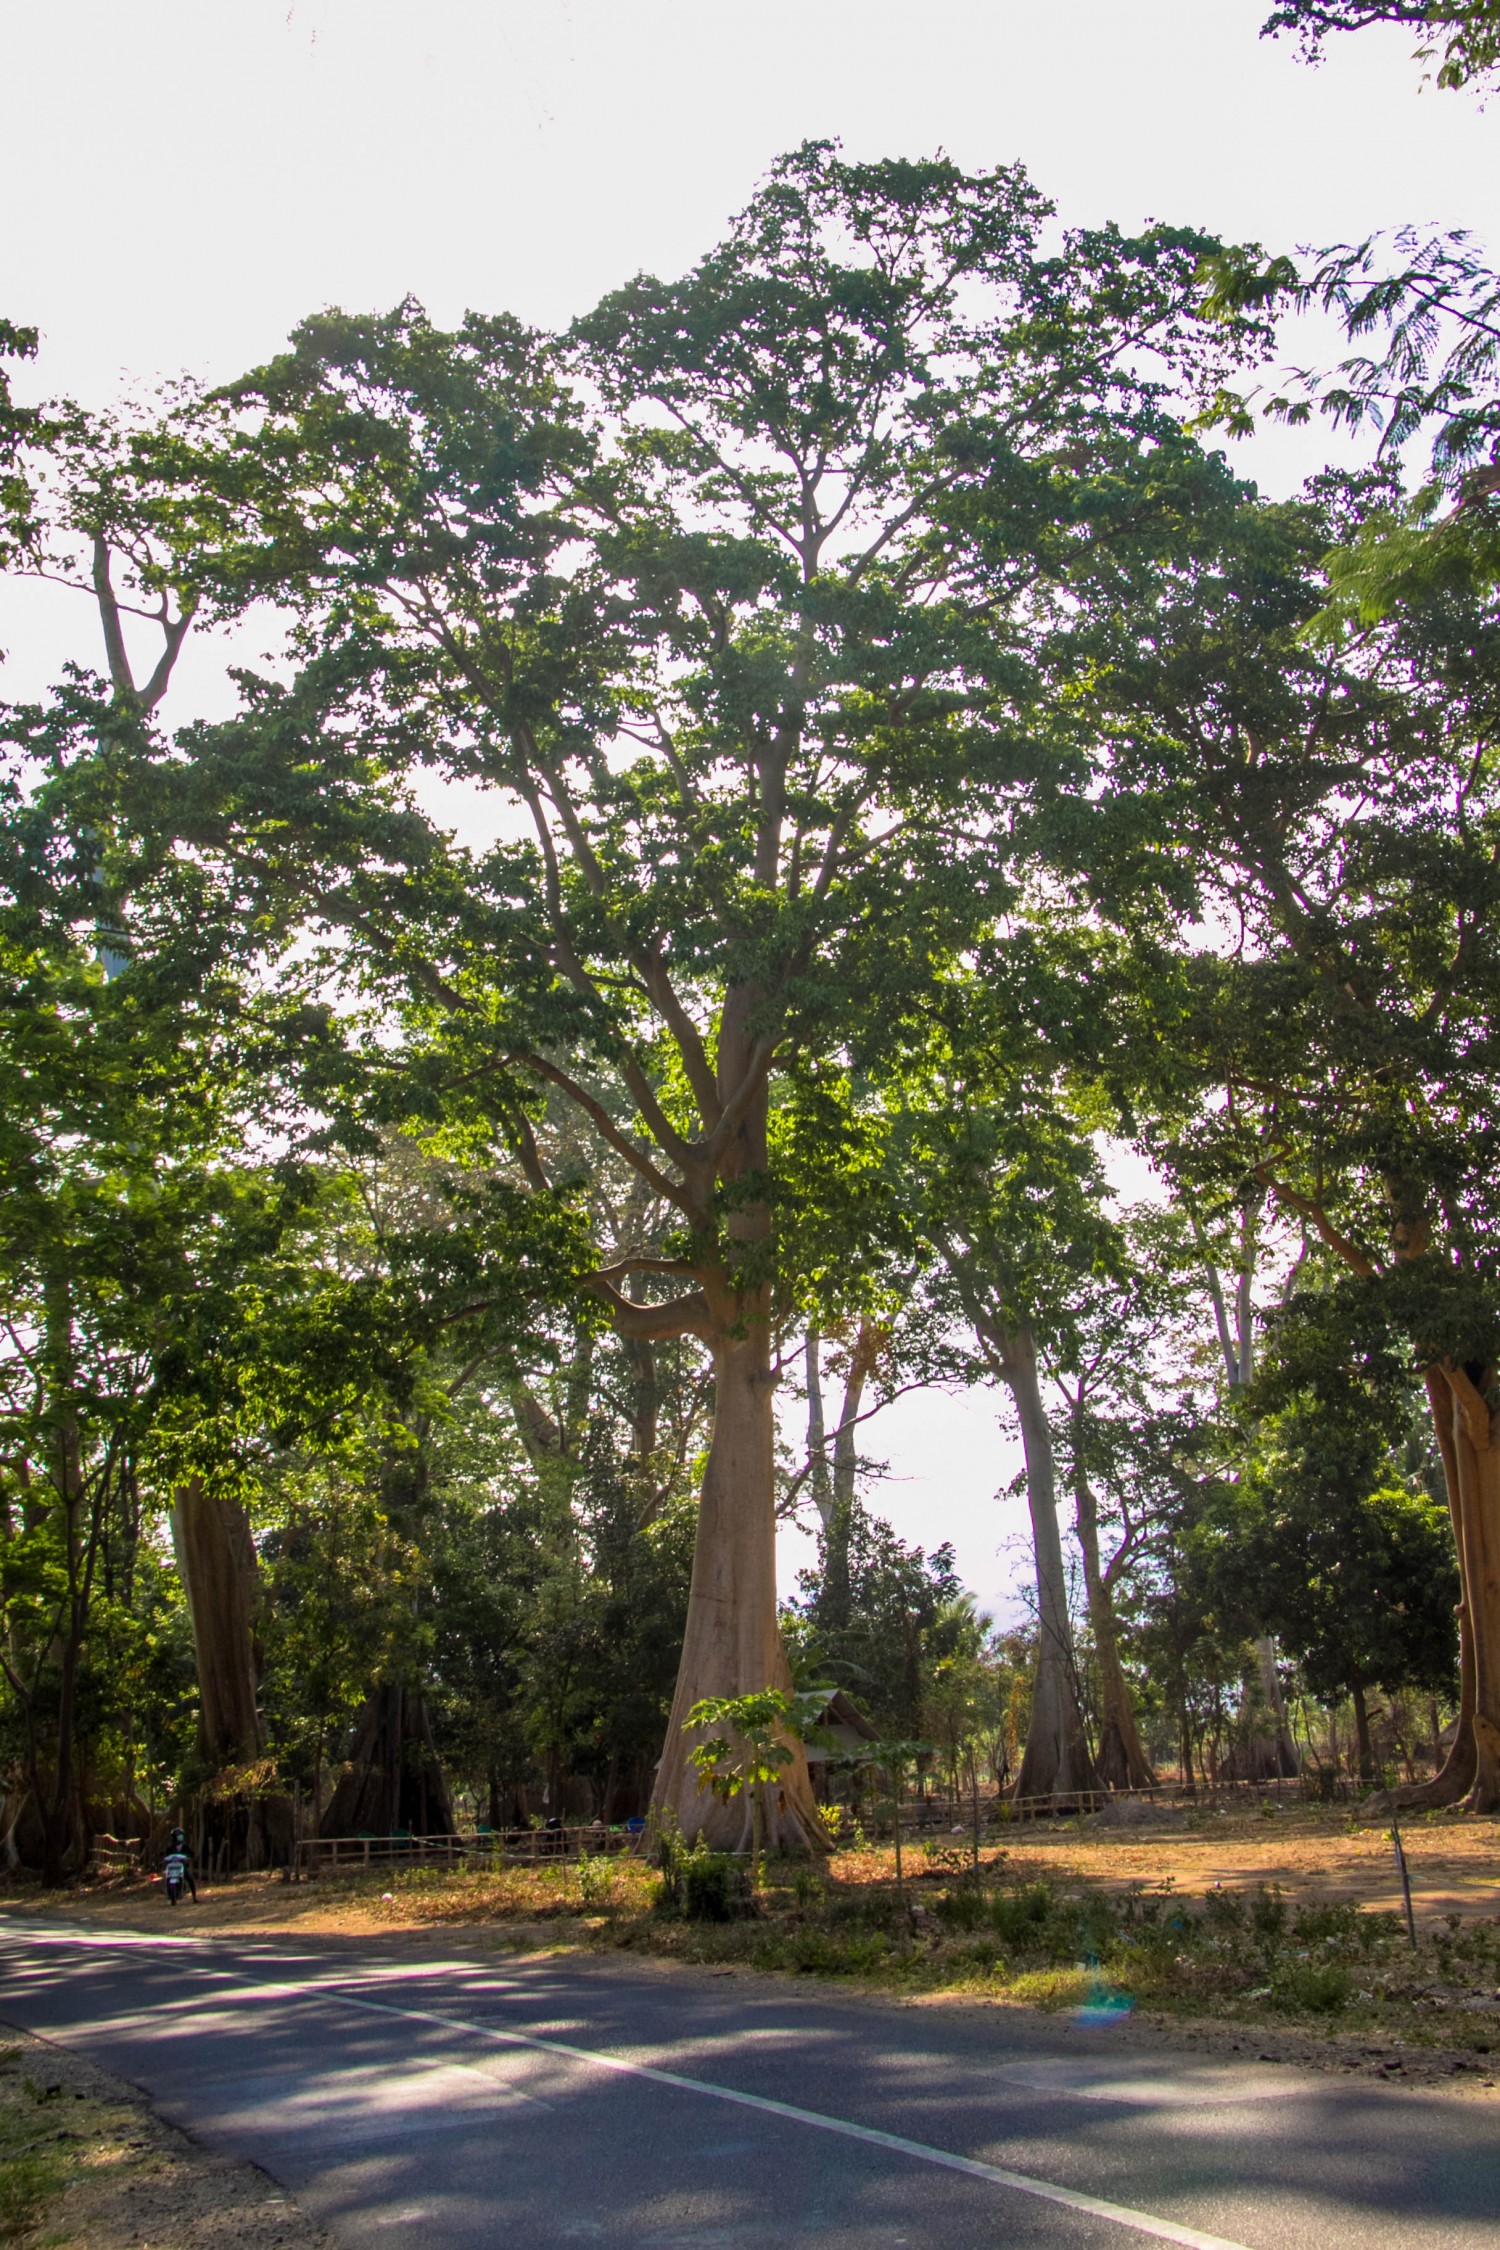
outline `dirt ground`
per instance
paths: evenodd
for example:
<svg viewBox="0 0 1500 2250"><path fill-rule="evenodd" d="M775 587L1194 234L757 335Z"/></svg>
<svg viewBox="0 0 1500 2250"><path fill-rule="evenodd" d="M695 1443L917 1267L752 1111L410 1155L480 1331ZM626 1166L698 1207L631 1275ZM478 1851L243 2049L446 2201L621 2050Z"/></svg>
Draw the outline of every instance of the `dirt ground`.
<svg viewBox="0 0 1500 2250"><path fill-rule="evenodd" d="M1401 1911L1401 1894L1388 1826L1362 1823L1345 1811L1300 1808L1272 1814L1197 1812L1114 1828L1102 1819L1031 1824L986 1832L985 1857L1003 1853L1006 1878L1020 1883L1039 1877L1120 1892L1135 1890L1201 1897L1217 1888L1241 1891L1278 1885L1289 1899L1345 1900L1376 1911ZM409 1875L329 1878L291 1885L275 1874L241 1876L200 1888L199 1902L171 1909L159 1883L109 1876L50 1896L22 1880L0 1885L0 1911L40 1914L139 1931L180 1929L363 1936L400 1927L453 1926L455 1899L435 1869L431 1895L412 1887ZM1402 1830L1415 1914L1421 1919L1500 1916L1500 1818L1449 1812L1419 1817ZM888 1846L838 1854L831 1870L846 1882L890 1881L895 1857ZM956 1831L904 1849L906 1873L918 1882L949 1853L967 1857L968 1839ZM566 1871L515 1867L518 1887L540 1871L544 1882L566 1886ZM621 1875L644 1872L627 1860Z"/></svg>
<svg viewBox="0 0 1500 2250"><path fill-rule="evenodd" d="M0 2242L83 2246L83 2250L292 2250L331 2250L330 2239L260 2169L208 2153L157 2117L137 2090L61 2047L0 2026Z"/></svg>
<svg viewBox="0 0 1500 2250"><path fill-rule="evenodd" d="M1010 1855L1018 1874L1049 1873L1113 1889L1174 1887L1181 1894L1203 1895L1218 1885L1232 1891L1279 1884L1289 1897L1343 1900L1376 1910L1399 1911L1403 1901L1387 1824L1362 1824L1346 1812L1300 1809L1269 1814L1205 1812L1119 1829L1100 1821L1021 1829ZM1500 1915L1500 1818L1444 1813L1419 1817L1401 1829L1415 1912L1419 1917Z"/></svg>

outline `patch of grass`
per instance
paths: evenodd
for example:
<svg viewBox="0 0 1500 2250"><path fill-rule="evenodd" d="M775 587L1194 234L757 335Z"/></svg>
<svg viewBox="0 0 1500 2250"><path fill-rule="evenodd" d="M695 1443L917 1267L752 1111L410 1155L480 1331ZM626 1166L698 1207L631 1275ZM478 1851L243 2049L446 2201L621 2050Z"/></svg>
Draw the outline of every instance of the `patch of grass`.
<svg viewBox="0 0 1500 2250"><path fill-rule="evenodd" d="M1340 2010L1347 2005L1353 1990L1353 1980L1348 1970L1339 1964L1291 1963L1284 1968L1272 1984L1271 1995L1274 2005L1326 2015Z"/></svg>
<svg viewBox="0 0 1500 2250"><path fill-rule="evenodd" d="M17 2070L25 2050L12 2046L0 2051L0 2243L19 2242L35 2228L47 2207L61 2194L68 2180L68 2167L60 2146L37 2147L37 2141L51 2141L57 2129L52 2111L61 2091L55 2083L41 2083Z"/></svg>
<svg viewBox="0 0 1500 2250"><path fill-rule="evenodd" d="M1053 1915L1053 1893L1046 1884L1034 1883L1022 1889L995 1894L990 1904L989 1919L991 1926L1002 1940L1014 1949L1028 1951L1040 1949L1047 1944L1047 1926Z"/></svg>
<svg viewBox="0 0 1500 2250"><path fill-rule="evenodd" d="M44 2211L63 2192L68 2174L56 2153L47 2152L7 2155L0 2151L0 2243L17 2243L35 2229Z"/></svg>
<svg viewBox="0 0 1500 2250"><path fill-rule="evenodd" d="M1096 1980L1088 1970L1080 1967L1027 1972L1014 1979L1009 1986L1010 1997L1022 2003L1050 2013L1080 2007L1087 2003L1095 1990Z"/></svg>

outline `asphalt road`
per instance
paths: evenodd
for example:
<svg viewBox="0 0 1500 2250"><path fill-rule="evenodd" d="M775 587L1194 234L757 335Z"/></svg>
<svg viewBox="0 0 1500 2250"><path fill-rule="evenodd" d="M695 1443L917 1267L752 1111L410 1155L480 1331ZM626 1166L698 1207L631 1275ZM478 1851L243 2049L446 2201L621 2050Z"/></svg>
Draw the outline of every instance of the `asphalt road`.
<svg viewBox="0 0 1500 2250"><path fill-rule="evenodd" d="M1196 2250L1500 2250L1500 2108L1260 2062L1199 2061L1104 2026L1026 2020L1008 2011L901 2009L755 1979L631 1966L326 1944L137 1937L39 1927L0 1923L0 2019L74 2046L149 2092L165 2115L207 2145L257 2161L342 2241L364 2247L392 2238L439 2250L623 2241L665 2250L817 2244L821 2250L1133 2249L1154 2239Z"/></svg>

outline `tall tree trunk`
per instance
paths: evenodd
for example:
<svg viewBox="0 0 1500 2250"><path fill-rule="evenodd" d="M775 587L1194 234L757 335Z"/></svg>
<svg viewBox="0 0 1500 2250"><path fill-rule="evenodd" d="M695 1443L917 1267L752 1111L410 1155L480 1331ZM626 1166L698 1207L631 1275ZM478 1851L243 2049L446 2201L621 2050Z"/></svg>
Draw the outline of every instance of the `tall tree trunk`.
<svg viewBox="0 0 1500 2250"><path fill-rule="evenodd" d="M655 1815L675 1814L688 1838L703 1835L715 1849L749 1851L753 1810L746 1793L724 1804L701 1786L690 1760L691 1738L685 1726L689 1709L707 1697L734 1697L792 1686L777 1620L775 1571L774 1390L766 1325L758 1320L744 1335L721 1334L714 1343L715 1392L712 1434L701 1496L683 1651L652 1802ZM765 1802L767 1849L828 1849L802 1748L798 1743Z"/></svg>
<svg viewBox="0 0 1500 2250"><path fill-rule="evenodd" d="M1357 1764L1360 1777L1366 1780L1375 1778L1375 1766L1367 1703L1362 1679L1356 1678L1351 1684L1351 1696L1355 1724Z"/></svg>
<svg viewBox="0 0 1500 2250"><path fill-rule="evenodd" d="M77 1694L80 1668L89 1623L103 1496L100 1472L96 1470L91 1491L86 1490L82 1444L76 1408L77 1379L70 1287L65 1277L51 1277L45 1285L43 1354L52 1430L52 1468L62 1520L66 1587L60 1614L57 1651L59 1672L55 1727L55 1754L49 1783L41 1784L34 1726L28 1728L37 1811L42 1833L43 1887L56 1888L66 1880L71 1857L80 1865L91 1847L87 1823L75 1798Z"/></svg>
<svg viewBox="0 0 1500 2250"><path fill-rule="evenodd" d="M713 1423L700 1501L684 1640L674 1696L651 1802L657 1817L674 1816L687 1837L702 1835L717 1849L748 1850L753 1841L754 1810L745 1793L726 1803L701 1786L691 1762L687 1714L698 1701L792 1687L776 1614L774 1377L770 1357L770 1209L751 1187L767 1170L769 1102L760 1018L765 996L750 986L735 986L725 995L715 1061L718 1100L739 1117L731 1139L715 1158L717 1180L730 1192L723 1221L731 1261L700 1268L702 1316L697 1331L712 1353L715 1385ZM829 1848L801 1743L794 1741L775 1786L765 1793L765 1848L825 1851Z"/></svg>
<svg viewBox="0 0 1500 2250"><path fill-rule="evenodd" d="M199 1692L197 1749L207 1774L218 1775L254 1767L265 1757L265 1734L258 1707L260 1660L256 1630L260 1599L260 1574L248 1515L239 1500L212 1492L195 1476L175 1490L171 1514L173 1543L192 1625ZM282 1793L267 1794L259 1781L215 1794L205 1814L222 1864L254 1868L266 1865L291 1837L291 1805Z"/></svg>
<svg viewBox="0 0 1500 2250"><path fill-rule="evenodd" d="M808 1459L811 1491L825 1538L831 1526L833 1507L833 1486L826 1446L826 1425L822 1385L821 1336L814 1327L807 1332L804 1355L808 1410Z"/></svg>
<svg viewBox="0 0 1500 2250"><path fill-rule="evenodd" d="M1078 1696L1076 1664L1068 1613L1065 1569L1055 1501L1055 1470L1051 1435L1039 1386L1034 1338L1028 1327L990 1335L1015 1403L1021 1427L1037 1580L1039 1641L1030 1720L1016 1793L1018 1797L1066 1794L1101 1786L1086 1738Z"/></svg>
<svg viewBox="0 0 1500 2250"><path fill-rule="evenodd" d="M388 1680L371 1691L356 1723L350 1752L319 1830L327 1836L386 1834L399 1830L438 1836L455 1833L451 1805L433 1737L429 1711L422 1692Z"/></svg>
<svg viewBox="0 0 1500 2250"><path fill-rule="evenodd" d="M859 1460L856 1430L868 1379L877 1364L889 1333L886 1325L862 1320L849 1352L840 1417L834 1436L832 1469L824 1531L822 1587L818 1608L819 1622L836 1632L849 1626L852 1612L850 1557L858 1483Z"/></svg>
<svg viewBox="0 0 1500 2250"><path fill-rule="evenodd" d="M1249 1386L1254 1370L1254 1323L1253 1278L1256 1264L1259 1218L1264 1199L1261 1193L1249 1193L1241 1202L1240 1252L1235 1293L1235 1319L1231 1328L1218 1270L1209 1258L1196 1216L1192 1224L1205 1260L1205 1270L1231 1395ZM1273 1733L1250 1730L1248 1739L1235 1753L1236 1771L1250 1780L1292 1776L1300 1772L1300 1759L1291 1732L1276 1664L1274 1635L1263 1634L1254 1642L1261 1698L1275 1720ZM1251 1683L1247 1678L1242 1717L1254 1710Z"/></svg>
<svg viewBox="0 0 1500 2250"><path fill-rule="evenodd" d="M1460 1697L1454 1738L1447 1757L1430 1781L1398 1788L1394 1796L1401 1809L1432 1809L1460 1802L1477 1786L1479 1774L1476 1722L1478 1714L1478 1684L1477 1637L1472 1592L1470 1541L1466 1529L1466 1487L1477 1487L1480 1480L1471 1437L1461 1441L1460 1426L1463 1419L1453 1390L1442 1367L1434 1364L1424 1371L1435 1439L1440 1455L1458 1559L1461 1593L1458 1619L1460 1650ZM1500 1620L1495 1620L1492 1645L1500 1652ZM1461 1472L1461 1451L1470 1455L1468 1472ZM1477 1434L1484 1435L1483 1425L1476 1419Z"/></svg>
<svg viewBox="0 0 1500 2250"><path fill-rule="evenodd" d="M264 1754L265 1738L257 1703L258 1675L254 1630L258 1606L258 1566L248 1515L238 1500L210 1492L196 1475L175 1491L171 1516L173 1542L192 1627L199 1691L197 1741L200 1758L211 1772L252 1764Z"/></svg>
<svg viewBox="0 0 1500 2250"><path fill-rule="evenodd" d="M1292 1733L1277 1662L1275 1637L1269 1634L1258 1637L1255 1645L1262 1695L1275 1720L1275 1772L1286 1779L1295 1776L1300 1770L1301 1761Z"/></svg>
<svg viewBox="0 0 1500 2250"><path fill-rule="evenodd" d="M1111 1788L1152 1787L1157 1780L1140 1739L1132 1698L1120 1658L1111 1586L1100 1562L1096 1497L1081 1464L1075 1474L1075 1511L1090 1618L1101 1682L1101 1720L1097 1767L1100 1779Z"/></svg>
<svg viewBox="0 0 1500 2250"><path fill-rule="evenodd" d="M1462 1369L1445 1362L1434 1371L1449 1394L1449 1436L1458 1490L1458 1539L1464 1611L1467 1615L1473 1698L1470 1725L1473 1767L1467 1801L1472 1811L1500 1811L1500 1418L1490 1410L1485 1395L1493 1381L1494 1369ZM1451 1766L1460 1747L1456 1739Z"/></svg>

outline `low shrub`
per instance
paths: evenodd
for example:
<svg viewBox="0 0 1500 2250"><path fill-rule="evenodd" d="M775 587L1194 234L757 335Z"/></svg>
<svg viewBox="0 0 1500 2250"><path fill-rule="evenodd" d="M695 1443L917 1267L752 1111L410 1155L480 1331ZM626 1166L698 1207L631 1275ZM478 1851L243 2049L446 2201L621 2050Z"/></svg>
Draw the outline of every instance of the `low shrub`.
<svg viewBox="0 0 1500 2250"><path fill-rule="evenodd" d="M1257 1935L1263 1939L1273 1939L1282 1935L1286 1928L1288 1917L1287 1905L1278 1885L1270 1886L1260 1885L1252 1895L1249 1908L1251 1924Z"/></svg>
<svg viewBox="0 0 1500 2250"><path fill-rule="evenodd" d="M1334 2013L1347 2005L1353 1988L1349 1972L1338 1964L1289 1963L1279 1970L1270 1990L1273 2004L1286 2009L1323 2013Z"/></svg>
<svg viewBox="0 0 1500 2250"><path fill-rule="evenodd" d="M1078 1913L1078 1945L1085 1958L1097 1959L1112 1949L1119 1938L1119 1920L1113 1904L1102 1895L1083 1899Z"/></svg>
<svg viewBox="0 0 1500 2250"><path fill-rule="evenodd" d="M732 1920L745 1911L750 1899L748 1877L733 1858L723 1854L695 1851L684 1854L681 1873L681 1909L688 1920L719 1922Z"/></svg>
<svg viewBox="0 0 1500 2250"><path fill-rule="evenodd" d="M802 1973L833 1975L858 1975L872 1972L884 1964L890 1953L889 1941L879 1933L839 1935L816 1927L790 1932L780 1943L765 1946L766 1965L791 1968Z"/></svg>
<svg viewBox="0 0 1500 2250"><path fill-rule="evenodd" d="M1299 1907L1294 1918L1293 1928L1296 1939L1305 1944L1325 1943L1331 1940L1342 1942L1354 1937L1360 1918L1358 1908L1350 1902L1333 1904L1318 1904Z"/></svg>
<svg viewBox="0 0 1500 2250"><path fill-rule="evenodd" d="M799 1906L806 1908L816 1908L822 1905L826 1890L825 1881L820 1871L814 1868L800 1868L794 1873L793 1884L794 1895Z"/></svg>
<svg viewBox="0 0 1500 2250"><path fill-rule="evenodd" d="M966 1932L978 1929L987 1919L989 1904L981 1890L971 1884L940 1893L932 1903L935 1912L941 1920L955 1928Z"/></svg>
<svg viewBox="0 0 1500 2250"><path fill-rule="evenodd" d="M0 2243L18 2242L33 2230L43 2209L60 2191L64 2183L60 2164L50 2152L40 2154L27 2152L7 2157L0 2155Z"/></svg>
<svg viewBox="0 0 1500 2250"><path fill-rule="evenodd" d="M991 1927L1003 1942L1015 1949L1038 1949L1044 1941L1044 1932L1052 1911L1052 1896L1044 1884L1038 1883L1016 1891L996 1895L989 1903L989 1919Z"/></svg>
<svg viewBox="0 0 1500 2250"><path fill-rule="evenodd" d="M612 1902L615 1888L615 1872L613 1864L605 1855L585 1855L577 1864L577 1879L580 1902L587 1908L605 1906Z"/></svg>

